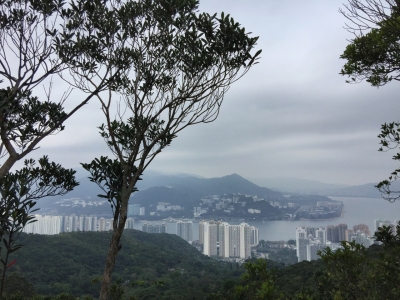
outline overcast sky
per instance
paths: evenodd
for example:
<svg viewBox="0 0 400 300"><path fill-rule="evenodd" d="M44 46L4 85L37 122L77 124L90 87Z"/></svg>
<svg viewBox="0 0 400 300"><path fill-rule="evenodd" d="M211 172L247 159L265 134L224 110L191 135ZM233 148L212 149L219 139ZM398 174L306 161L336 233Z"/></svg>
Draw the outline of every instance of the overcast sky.
<svg viewBox="0 0 400 300"><path fill-rule="evenodd" d="M260 37L257 48L263 50L259 64L253 67L246 76L234 84L226 95L219 118L213 123L196 125L181 132L171 145L156 158L149 169L169 173L192 173L207 177L218 177L235 173L247 178L292 177L316 180L329 183L360 184L379 181L386 178L398 165L390 159L395 153L378 153L380 125L385 122L399 121L399 110L398 102L400 83L393 83L379 89L371 87L368 83L353 85L345 83L346 78L339 75L340 70L345 61L339 58L352 35L342 28L346 19L337 11L342 6L343 0L322 1L318 0L245 1L241 0L200 0L200 10L212 13L223 11L230 14L251 33ZM80 162L88 162L96 156L107 154L107 150L95 127L103 122L98 103L92 102L76 114L67 122L65 131L44 141L33 157L48 154L50 158L68 167L78 167Z"/></svg>

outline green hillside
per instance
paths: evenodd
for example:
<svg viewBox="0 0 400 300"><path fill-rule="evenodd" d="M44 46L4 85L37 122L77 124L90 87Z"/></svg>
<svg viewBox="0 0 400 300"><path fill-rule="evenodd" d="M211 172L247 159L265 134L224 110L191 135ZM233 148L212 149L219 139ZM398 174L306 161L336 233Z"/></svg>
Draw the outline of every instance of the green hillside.
<svg viewBox="0 0 400 300"><path fill-rule="evenodd" d="M198 250L176 235L164 234L149 234L134 230L126 230L122 240L122 249L118 255L113 277L114 282L121 278L122 286L127 296L134 295L140 299L203 299L205 295L211 293L219 288L227 278L238 278L242 272L236 265L216 261L202 254ZM19 241L24 245L20 250L12 254L11 260L16 259L17 261L10 271L15 271L24 276L28 282L32 283L38 293L46 295L54 295L65 292L75 296L90 295L98 298L99 284L91 283L102 275L108 245L111 234L107 232L75 232L51 236L22 234ZM163 287L153 283L158 280L163 280Z"/></svg>
<svg viewBox="0 0 400 300"><path fill-rule="evenodd" d="M249 260L254 266L220 262L203 255L185 241L174 235L162 234L148 234L133 230L126 230L122 243L122 249L118 255L112 282L120 282L119 286L114 286L114 291L124 291L124 297L114 299L207 299L211 300L254 299L253 294L262 291L266 279L272 291L279 293L282 297L261 299L331 300L343 286L342 272L352 274L353 284L367 286L372 284L376 287L367 292L375 293L398 294L392 285L397 286L398 270L394 270L388 261L398 263L398 247L391 247L399 241L393 238L383 246L375 245L366 250L354 245L326 256L323 260L307 261L287 266L283 263L267 261L268 269L264 275L257 273L257 260ZM98 279L101 275L110 235L106 232L76 232L50 236L22 234L20 241L25 246L11 256L11 260L17 259L9 274L11 284L6 285L7 294L23 291L31 292L31 283L36 292L48 296L41 299L63 293L68 293L81 299L86 295L97 298L99 291ZM243 298L240 291L245 292L249 288L249 293ZM24 295L22 298L5 298L8 299L29 299ZM381 299L372 297L355 299ZM73 298L53 298L66 300ZM359 267L365 271L359 273ZM396 299L388 296L384 299ZM303 297L303 292L309 296ZM241 277L245 270L245 276Z"/></svg>

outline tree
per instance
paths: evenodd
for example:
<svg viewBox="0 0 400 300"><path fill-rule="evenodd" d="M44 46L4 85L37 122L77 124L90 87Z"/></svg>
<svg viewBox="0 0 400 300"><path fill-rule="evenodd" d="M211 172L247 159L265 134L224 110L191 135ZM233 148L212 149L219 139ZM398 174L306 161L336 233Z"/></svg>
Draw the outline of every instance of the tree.
<svg viewBox="0 0 400 300"><path fill-rule="evenodd" d="M356 36L347 47L340 58L348 60L339 74L349 76L352 82L359 82L365 79L368 82L373 86L381 86L393 80L400 81L400 46L397 44L400 37L400 9L398 0L386 0L382 1L372 0L363 1L357 0L349 0L349 4L344 6L346 8L339 11L350 21L345 28Z"/></svg>
<svg viewBox="0 0 400 300"><path fill-rule="evenodd" d="M267 268L267 261L263 259L257 259L255 263L249 262L244 263L245 272L242 278L245 284L236 286L234 296L235 294L235 299L283 299L283 294L279 292L275 284L276 278L275 271Z"/></svg>
<svg viewBox="0 0 400 300"><path fill-rule="evenodd" d="M0 5L0 81L4 86L0 90L0 135L1 139L0 156L3 160L0 169L0 178L6 176L15 163L25 157L38 147L39 142L48 136L64 130L64 122L91 99L100 92L107 89L117 81L120 69L115 68L113 75L107 77L77 105L70 112L65 112L63 106L72 90L70 86L57 100L52 100L53 74L65 77L68 72L67 67L74 63L74 68L79 68L88 73L103 71L84 59L76 60L83 51L91 51L93 55L101 55L102 47L98 45L98 40L85 25L82 21L77 21L83 13L93 8L86 1L80 0L71 3L67 6L63 0L1 0ZM40 99L33 94L38 92L41 84L45 92L45 99ZM86 38L81 37L80 32L86 32Z"/></svg>
<svg viewBox="0 0 400 300"><path fill-rule="evenodd" d="M35 295L36 293L32 284L27 281L25 277L22 276L16 272L12 272L14 273L9 274L6 279L5 289L4 293L5 299L32 299Z"/></svg>
<svg viewBox="0 0 400 300"><path fill-rule="evenodd" d="M0 169L0 190L1 194L0 213L0 236L2 245L0 249L2 269L1 274L0 299L4 288L4 280L10 254L21 247L14 243L25 225L33 221L30 213L34 212L35 200L43 196L54 194L63 194L77 185L74 178L74 171L64 169L60 166L49 162L46 156L39 161L40 168L34 167L35 163L32 159L25 161L25 167L11 174L10 170L14 164L35 149L40 141L49 134L54 134L64 129L62 124L73 112L66 114L61 107L69 91L65 93L59 103L50 101L51 91L51 81L48 87L46 101L41 101L36 97L32 96L33 91L50 76L62 70L63 62L54 55L53 43L59 36L56 28L58 11L63 5L63 1L20 1L0 1L0 14L1 19L0 28L0 83L8 85L0 87L0 158L3 159ZM68 177L66 182L60 182ZM65 39L61 37L60 42Z"/></svg>
<svg viewBox="0 0 400 300"><path fill-rule="evenodd" d="M399 298L400 294L398 279L400 272L400 246L399 248L400 239L399 230L396 234L391 227L384 226L375 233L376 239L382 243L379 255L374 256L362 245L351 242L342 242L342 248L333 252L329 247L319 253L327 269L326 271L318 271L316 274L316 279L318 283L318 288L317 299L395 299ZM397 227L400 231L400 223Z"/></svg>
<svg viewBox="0 0 400 300"><path fill-rule="evenodd" d="M364 1L356 0L349 0L349 3L340 12L350 21L346 28L356 36L347 47L344 52L340 57L347 60L340 73L340 74L351 78L346 82L353 83L357 83L364 80L377 87L382 86L394 80L400 82L400 0L386 0L382 1L374 0L368 0ZM400 143L400 122L392 122L383 124L379 135L381 147L378 151L386 151L397 148ZM392 202L400 197L400 191L394 191L391 186L392 181L397 180L400 169L396 169L387 180L383 180L376 186L380 191L383 197ZM400 152L392 157L396 161L400 160Z"/></svg>
<svg viewBox="0 0 400 300"><path fill-rule="evenodd" d="M318 283L319 293L319 297L323 299L377 299L374 289L368 285L372 283L369 277L372 266L371 261L366 254L367 249L363 245L357 244L354 242L341 242L342 247L334 251L329 247L320 252L320 256L327 268L327 272L319 271L316 277Z"/></svg>
<svg viewBox="0 0 400 300"><path fill-rule="evenodd" d="M38 145L46 137L64 130L64 122L98 93L114 84L120 73L118 68L102 82L77 105L70 112L65 112L63 106L73 89L69 88L56 100L52 93L52 75L66 76L67 68L71 63L87 72L101 71L96 66L90 65L84 60L74 60L79 54L90 49L94 55L102 50L96 43L96 38L91 36L90 31L82 22L73 23L83 11L92 9L89 5L83 6L85 1L78 0L67 5L64 0L0 0L0 160L0 190L1 194L0 213L2 250L5 249L5 257L1 257L3 265L0 294L1 299L8 255L20 247L14 244L18 235L26 224L33 221L30 215L34 210L35 201L40 198L55 195L63 195L77 185L74 176L75 171L63 168L58 164L50 162L46 156L39 160L39 167L35 166L35 161L26 158ZM25 167L15 172L10 171L17 161L25 159ZM87 31L87 39L83 40L77 34L78 30ZM45 92L43 97L36 96L43 87Z"/></svg>
<svg viewBox="0 0 400 300"><path fill-rule="evenodd" d="M81 166L91 173L90 179L101 187L105 193L99 196L105 198L110 202L113 213L113 233L104 271L100 299L107 299L111 280L111 276L117 253L121 248L120 241L127 217L128 202L142 173L162 150L169 145L179 132L191 125L212 122L217 118L224 96L231 84L240 78L256 63L261 50L251 54L258 37L250 37L241 26L228 15L221 14L220 18L215 15L197 12L198 0L145 0L141 1L115 1L104 7L101 1L90 1L94 12L83 15L86 24L90 27L95 35L101 37L104 48L100 57L90 52L86 52L76 59L87 59L91 65L101 66L113 73L113 63L121 58L129 68L121 77L120 81L109 89L109 93L97 93L106 122L99 127L101 135L115 158L103 156ZM88 74L73 65L69 66L77 87L91 93L104 76L105 72Z"/></svg>
<svg viewBox="0 0 400 300"><path fill-rule="evenodd" d="M21 245L16 244L19 235L24 227L29 223L34 222L34 218L31 214L35 211L34 207L36 203L35 200L39 199L45 196L63 195L78 185L74 178L75 171L62 168L61 165L49 162L47 156L39 159L39 166L36 168L34 160L25 160L25 167L13 173L7 174L0 182L1 201L0 206L0 238L4 245L5 253L3 258L2 248L0 248L0 261L2 266L1 270L0 297L4 288L4 283L8 262L9 255L19 249Z"/></svg>
<svg viewBox="0 0 400 300"><path fill-rule="evenodd" d="M277 273L275 269L268 268L267 260L261 258L256 260L248 260L243 265L245 272L238 283L232 280L227 280L219 291L210 295L206 298L210 300L217 299L221 300L230 299L244 300L247 299L255 299L259 300L264 299L284 299L283 293L280 293L276 285Z"/></svg>

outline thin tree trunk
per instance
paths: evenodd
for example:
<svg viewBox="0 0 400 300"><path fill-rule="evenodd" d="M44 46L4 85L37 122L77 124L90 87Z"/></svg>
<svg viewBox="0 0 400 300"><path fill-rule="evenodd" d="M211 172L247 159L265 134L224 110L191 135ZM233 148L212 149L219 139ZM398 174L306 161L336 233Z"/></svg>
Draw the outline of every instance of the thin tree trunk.
<svg viewBox="0 0 400 300"><path fill-rule="evenodd" d="M100 300L108 300L110 286L111 282L111 278L116 259L117 255L119 251L120 240L123 232L123 227L118 227L117 230L114 230L112 236L110 245L106 261L102 282L100 294Z"/></svg>
<svg viewBox="0 0 400 300"><path fill-rule="evenodd" d="M117 223L113 223L113 233L111 239L109 250L107 255L105 267L103 275L102 282L99 300L109 300L109 291L111 283L111 279L113 270L118 252L121 248L120 243L121 238L124 230L127 217L127 212L129 197L130 193L126 193L128 194L125 200L122 200L121 207Z"/></svg>
<svg viewBox="0 0 400 300"><path fill-rule="evenodd" d="M19 156L16 152L14 153L10 153L10 155L0 168L0 179L5 177L16 162L18 160Z"/></svg>
<svg viewBox="0 0 400 300"><path fill-rule="evenodd" d="M9 252L7 248L6 251L6 256L4 262L4 266L3 264L4 269L2 270L2 274L0 288L0 299L2 299L2 295L4 290L4 284L6 272L7 265L9 254Z"/></svg>

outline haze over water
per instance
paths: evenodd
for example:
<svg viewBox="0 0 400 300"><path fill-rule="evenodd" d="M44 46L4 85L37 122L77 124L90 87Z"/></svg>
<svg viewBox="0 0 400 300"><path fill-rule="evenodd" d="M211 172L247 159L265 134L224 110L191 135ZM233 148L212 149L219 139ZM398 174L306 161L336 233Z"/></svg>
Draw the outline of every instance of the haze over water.
<svg viewBox="0 0 400 300"><path fill-rule="evenodd" d="M347 224L348 228L351 229L355 225L362 224L366 224L372 233L374 230L374 219L390 220L391 221L400 220L400 201L391 203L381 198L342 197L328 197L334 200L342 201L344 204L344 209L345 213L342 217L333 219L309 221L310 220L294 221L247 221L250 225L259 227L259 239L273 241L295 239L295 229L300 226L315 227L321 226L336 225L343 223ZM240 222L228 222L232 224L237 224ZM197 234L194 229L194 235Z"/></svg>
<svg viewBox="0 0 400 300"><path fill-rule="evenodd" d="M381 198L339 197L330 197L331 199L341 201L344 203L344 208L345 212L343 216L339 218L326 220L306 221L274 221L264 222L260 221L248 223L259 228L259 239L274 241L281 240L295 239L295 228L301 226L316 227L320 226L337 225L344 222L350 230L356 224L365 224L369 226L371 233L374 231L374 219L380 219L393 221L396 220L400 220L400 201L391 203Z"/></svg>
<svg viewBox="0 0 400 300"><path fill-rule="evenodd" d="M342 197L328 197L334 200L343 201L345 213L342 217L334 219L309 221L305 220L299 221L246 221L251 225L255 226L259 228L259 238L265 240L273 241L295 239L295 228L301 226L316 227L320 226L337 225L344 222L350 230L356 224L366 224L372 233L374 230L374 219L390 220L392 223L396 220L400 220L400 201L391 203L381 198ZM193 239L197 240L199 235L198 230L198 224L197 222L193 224ZM135 222L134 228L140 230L144 221ZM229 221L230 224L237 224L242 223L239 221Z"/></svg>

